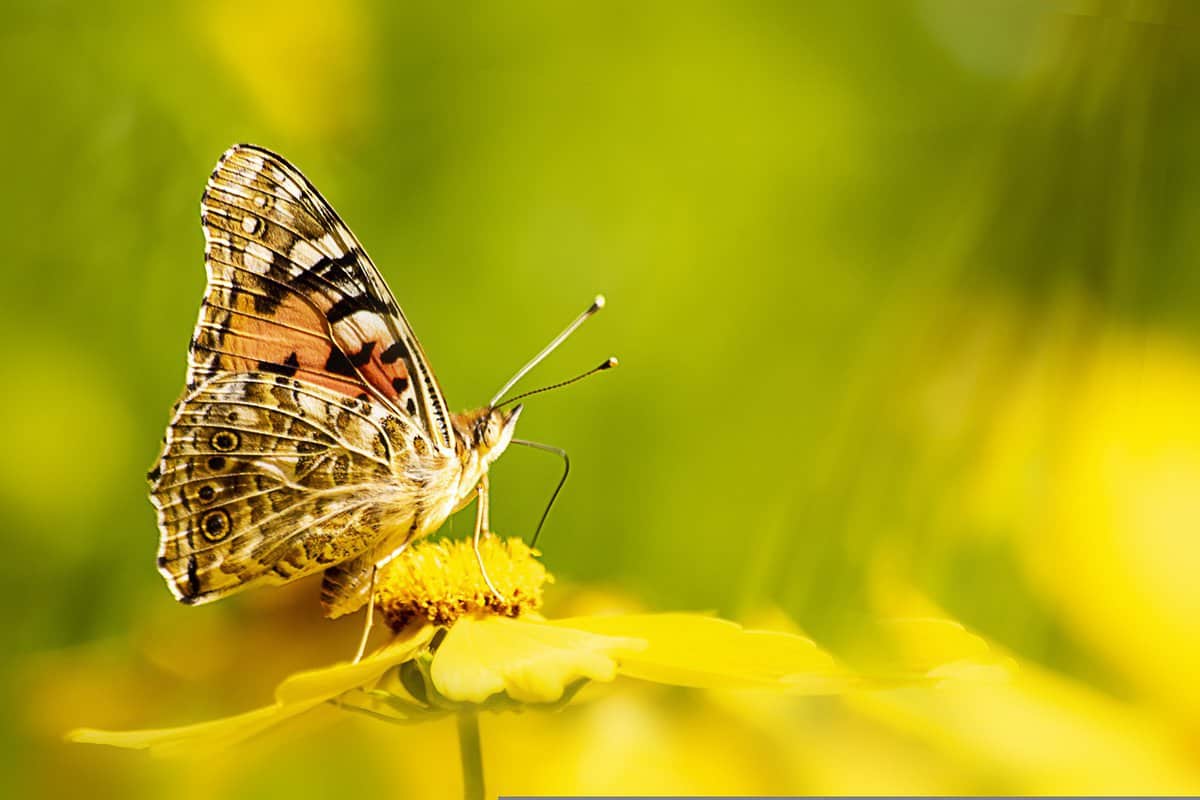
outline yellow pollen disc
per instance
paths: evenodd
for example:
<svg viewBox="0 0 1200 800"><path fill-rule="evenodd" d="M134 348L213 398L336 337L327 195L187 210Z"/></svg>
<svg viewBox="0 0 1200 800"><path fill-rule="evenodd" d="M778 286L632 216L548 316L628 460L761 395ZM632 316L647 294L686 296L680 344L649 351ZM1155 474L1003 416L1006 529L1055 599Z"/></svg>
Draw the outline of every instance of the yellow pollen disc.
<svg viewBox="0 0 1200 800"><path fill-rule="evenodd" d="M464 615L489 615L515 617L541 608L544 584L554 579L537 558L538 552L531 549L519 538L502 539L489 535L480 541L480 553L492 583L503 597L498 597L486 583L469 540L439 540L414 543L377 575L376 604L391 629L398 631L415 619L422 618L435 625L447 626Z"/></svg>

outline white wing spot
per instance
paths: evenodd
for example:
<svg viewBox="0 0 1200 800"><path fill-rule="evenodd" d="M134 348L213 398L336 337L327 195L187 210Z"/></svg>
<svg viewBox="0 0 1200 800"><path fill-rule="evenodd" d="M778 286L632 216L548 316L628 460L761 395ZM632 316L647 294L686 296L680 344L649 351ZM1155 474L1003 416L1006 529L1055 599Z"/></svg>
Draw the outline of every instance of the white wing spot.
<svg viewBox="0 0 1200 800"><path fill-rule="evenodd" d="M302 197L302 193L298 185L288 177L284 176L281 181L281 185L284 189L289 194L294 198L298 200Z"/></svg>
<svg viewBox="0 0 1200 800"><path fill-rule="evenodd" d="M254 196L253 201L256 206L260 208L265 208L267 204L267 198L263 195L259 194Z"/></svg>
<svg viewBox="0 0 1200 800"><path fill-rule="evenodd" d="M205 204L202 208L203 213L207 215L214 215L228 218L228 213L222 208Z"/></svg>
<svg viewBox="0 0 1200 800"><path fill-rule="evenodd" d="M304 239L298 239L294 244L289 255L289 259L295 263L307 269L312 267L322 259L322 254L308 241Z"/></svg>
<svg viewBox="0 0 1200 800"><path fill-rule="evenodd" d="M276 167L272 167L271 173L274 180L289 194L294 198L298 200L302 198L302 193L298 185L283 171Z"/></svg>
<svg viewBox="0 0 1200 800"><path fill-rule="evenodd" d="M330 233L326 233L321 238L319 242L324 252L334 258L340 258L344 256L344 251Z"/></svg>
<svg viewBox="0 0 1200 800"><path fill-rule="evenodd" d="M249 198L250 195L246 189L240 185L226 180L221 180L217 183L209 182L209 189L211 194L218 199L235 206L237 202L228 198Z"/></svg>
<svg viewBox="0 0 1200 800"><path fill-rule="evenodd" d="M258 230L260 220L257 217L250 215L243 216L242 225L243 230L248 234L253 234Z"/></svg>
<svg viewBox="0 0 1200 800"><path fill-rule="evenodd" d="M243 254L243 263L246 268L257 274L265 274L269 271L273 258L273 253L262 245L256 242L249 242Z"/></svg>

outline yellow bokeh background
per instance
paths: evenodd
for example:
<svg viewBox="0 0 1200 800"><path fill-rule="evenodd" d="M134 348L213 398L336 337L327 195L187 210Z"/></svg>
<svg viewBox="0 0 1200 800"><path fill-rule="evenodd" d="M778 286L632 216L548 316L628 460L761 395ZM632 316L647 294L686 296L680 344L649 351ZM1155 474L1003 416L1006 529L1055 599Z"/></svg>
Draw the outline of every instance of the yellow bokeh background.
<svg viewBox="0 0 1200 800"><path fill-rule="evenodd" d="M0 292L0 525L5 533L0 588L9 615L0 665L7 715L0 727L0 795L182 797L460 796L453 724L393 727L328 709L219 757L180 763L62 742L68 728L169 726L260 706L286 673L344 658L356 641L358 620L322 621L312 580L192 609L175 604L154 567L157 534L143 479L183 381L185 353L204 283L198 197L218 155L239 140L275 148L304 170L362 239L412 321L455 409L477 406L599 291L610 304L526 383L549 383L617 354L621 369L527 403L520 435L568 448L574 471L540 544L555 576L548 614L710 609L737 621L799 631L878 681L851 696L810 698L653 688L626 681L587 689L563 712L484 715L483 740L490 790L515 794L1200 793L1200 316L1197 8L1185 0L910 0L866 3L440 4L211 3L17 4L0 22L6 190L0 196L4 280ZM539 453L512 450L493 469L492 523L506 536L532 533L560 467Z"/></svg>

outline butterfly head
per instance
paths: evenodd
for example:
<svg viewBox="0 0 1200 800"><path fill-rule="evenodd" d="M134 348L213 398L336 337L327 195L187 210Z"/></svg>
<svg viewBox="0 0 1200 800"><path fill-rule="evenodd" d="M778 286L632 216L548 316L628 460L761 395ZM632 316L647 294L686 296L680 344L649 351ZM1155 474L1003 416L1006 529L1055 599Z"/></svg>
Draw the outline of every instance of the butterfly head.
<svg viewBox="0 0 1200 800"><path fill-rule="evenodd" d="M510 408L486 408L456 416L455 425L460 437L469 449L477 453L482 461L490 463L500 456L511 441L517 421L523 406L519 404Z"/></svg>

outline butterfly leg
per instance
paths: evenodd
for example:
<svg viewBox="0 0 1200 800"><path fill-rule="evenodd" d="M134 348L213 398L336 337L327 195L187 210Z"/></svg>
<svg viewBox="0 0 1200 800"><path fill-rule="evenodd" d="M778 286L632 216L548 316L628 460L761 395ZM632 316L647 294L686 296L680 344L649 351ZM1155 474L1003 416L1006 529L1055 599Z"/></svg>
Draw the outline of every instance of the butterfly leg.
<svg viewBox="0 0 1200 800"><path fill-rule="evenodd" d="M502 602L507 602L505 597L495 586L490 578L480 551L480 541L483 534L491 535L488 523L488 478L486 472L482 477L477 488L477 511L473 542L474 553L484 581L495 597Z"/></svg>
<svg viewBox="0 0 1200 800"><path fill-rule="evenodd" d="M375 583L379 567L376 564L372 569L366 607L364 625L357 651L352 663L358 663L363 658L371 630L373 625L375 598Z"/></svg>
<svg viewBox="0 0 1200 800"><path fill-rule="evenodd" d="M364 621L364 626L357 652L353 663L358 663L363 657L373 624L374 613L376 576L387 564L404 552L408 545L407 541L376 562L372 567L368 595L366 617Z"/></svg>

